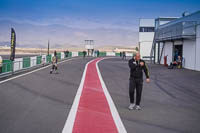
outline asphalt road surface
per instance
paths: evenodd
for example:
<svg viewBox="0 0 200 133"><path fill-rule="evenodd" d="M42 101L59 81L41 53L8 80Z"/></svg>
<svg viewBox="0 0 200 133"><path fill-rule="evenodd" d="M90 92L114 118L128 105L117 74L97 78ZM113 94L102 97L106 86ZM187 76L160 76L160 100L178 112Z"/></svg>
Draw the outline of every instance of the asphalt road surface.
<svg viewBox="0 0 200 133"><path fill-rule="evenodd" d="M129 104L128 88L129 78L129 73L128 62L117 59L107 59L99 63L100 70L105 83L116 106L128 133L200 133L200 127L199 125L200 121L200 72L182 69L168 69L165 67L158 65L149 65L151 83L144 83L143 94L141 103L142 111L135 111L137 110L130 111L127 109Z"/></svg>
<svg viewBox="0 0 200 133"><path fill-rule="evenodd" d="M171 70L159 65L149 65L151 81L152 82L148 84L144 82L143 95L141 105L142 109L141 111L131 110L133 111L128 110L129 100L128 92L129 70L127 62L118 58L112 58L100 61L99 66L103 79L114 102L124 125L128 133L170 133L179 133L199 133L200 129L199 125L200 121L200 72L192 71L183 69L181 70L175 69ZM81 80L85 65L89 61L93 58L77 58L72 60L59 64L59 74L49 75L50 67L0 84L0 133L61 133L68 115Z"/></svg>
<svg viewBox="0 0 200 133"><path fill-rule="evenodd" d="M90 59L74 59L59 65L59 74L49 74L50 68L45 69L36 72L13 80L0 84L0 133L61 133L63 128L78 88L82 75L85 65Z"/></svg>

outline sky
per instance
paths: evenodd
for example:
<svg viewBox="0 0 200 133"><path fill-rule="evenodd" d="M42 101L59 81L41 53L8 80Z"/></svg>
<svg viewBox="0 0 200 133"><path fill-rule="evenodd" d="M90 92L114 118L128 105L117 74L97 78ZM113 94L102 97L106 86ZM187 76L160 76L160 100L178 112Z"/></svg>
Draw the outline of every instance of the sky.
<svg viewBox="0 0 200 133"><path fill-rule="evenodd" d="M140 18L175 17L180 17L183 12L187 11L191 13L200 10L200 0L0 0L0 28L4 29L0 31L0 42L10 42L10 27L14 27L18 36L17 41L21 44L29 46L37 45L39 46L44 45L49 39L53 46L54 45L82 45L85 39L94 39L96 45L137 45L138 37L138 24Z"/></svg>

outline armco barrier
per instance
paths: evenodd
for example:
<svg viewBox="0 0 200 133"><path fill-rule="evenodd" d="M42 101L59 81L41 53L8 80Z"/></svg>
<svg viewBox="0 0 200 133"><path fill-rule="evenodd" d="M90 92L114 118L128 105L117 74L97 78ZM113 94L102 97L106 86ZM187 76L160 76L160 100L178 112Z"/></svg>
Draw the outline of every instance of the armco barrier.
<svg viewBox="0 0 200 133"><path fill-rule="evenodd" d="M36 64L38 65L42 63L42 56L37 56L37 60Z"/></svg>
<svg viewBox="0 0 200 133"><path fill-rule="evenodd" d="M52 55L46 55L46 63L50 63L52 59Z"/></svg>
<svg viewBox="0 0 200 133"><path fill-rule="evenodd" d="M65 56L64 52L61 52L61 59L64 59L65 57Z"/></svg>
<svg viewBox="0 0 200 133"><path fill-rule="evenodd" d="M14 64L13 69L13 71L17 71L23 69L23 58L16 58L13 63Z"/></svg>
<svg viewBox="0 0 200 133"><path fill-rule="evenodd" d="M47 61L47 56L46 55L42 55L42 58L41 63L46 63Z"/></svg>
<svg viewBox="0 0 200 133"><path fill-rule="evenodd" d="M51 54L51 60L50 63L53 59L54 54Z"/></svg>
<svg viewBox="0 0 200 133"><path fill-rule="evenodd" d="M72 57L74 57L78 56L78 52L72 52Z"/></svg>
<svg viewBox="0 0 200 133"><path fill-rule="evenodd" d="M0 75L1 77L1 74L5 74L18 71L21 70L33 67L41 64L50 63L52 60L53 54L49 55L46 55L30 57L21 58L17 58L13 61L9 60L5 60L5 58L2 63L2 69ZM63 51L62 53L58 53L58 58L60 61L61 57L63 59L65 58L64 53Z"/></svg>
<svg viewBox="0 0 200 133"><path fill-rule="evenodd" d="M37 65L37 57L35 55L34 57L30 57L30 67L33 67Z"/></svg>
<svg viewBox="0 0 200 133"><path fill-rule="evenodd" d="M115 52L106 52L106 56L115 56Z"/></svg>
<svg viewBox="0 0 200 133"><path fill-rule="evenodd" d="M72 57L72 52L69 52L69 53L68 57Z"/></svg>
<svg viewBox="0 0 200 133"><path fill-rule="evenodd" d="M30 57L25 57L27 58L23 58L23 68L28 68L32 65L29 64L31 64Z"/></svg>
<svg viewBox="0 0 200 133"><path fill-rule="evenodd" d="M102 56L106 56L106 52L99 52L99 56L102 57Z"/></svg>
<svg viewBox="0 0 200 133"><path fill-rule="evenodd" d="M83 52L78 52L78 56L83 56Z"/></svg>
<svg viewBox="0 0 200 133"><path fill-rule="evenodd" d="M129 56L133 56L133 53L126 53L127 58Z"/></svg>
<svg viewBox="0 0 200 133"><path fill-rule="evenodd" d="M120 55L120 53L114 53L116 54L114 55L119 57Z"/></svg>
<svg viewBox="0 0 200 133"><path fill-rule="evenodd" d="M67 53L69 54L65 53L64 54L64 58L72 57L72 52Z"/></svg>
<svg viewBox="0 0 200 133"><path fill-rule="evenodd" d="M6 73L5 74L13 72L20 70L29 68L42 64L51 63L52 59L52 58L54 55L55 54L51 54L49 55L45 55L32 57L22 58L17 58L13 61L7 60L3 60L2 69L2 73ZM82 56L83 56L83 52L79 52L81 51L77 52L69 52L68 57L65 57L65 56L64 52L58 53L58 59L61 60L65 58L71 57ZM120 56L120 53L110 52L100 52L99 55L100 57L111 56ZM126 56L133 56L133 53L126 53ZM0 75L1 77L1 72Z"/></svg>
<svg viewBox="0 0 200 133"><path fill-rule="evenodd" d="M10 60L3 60L2 69L2 73L12 72L13 66L13 62Z"/></svg>
<svg viewBox="0 0 200 133"><path fill-rule="evenodd" d="M60 61L61 58L61 53L57 53L57 56Z"/></svg>

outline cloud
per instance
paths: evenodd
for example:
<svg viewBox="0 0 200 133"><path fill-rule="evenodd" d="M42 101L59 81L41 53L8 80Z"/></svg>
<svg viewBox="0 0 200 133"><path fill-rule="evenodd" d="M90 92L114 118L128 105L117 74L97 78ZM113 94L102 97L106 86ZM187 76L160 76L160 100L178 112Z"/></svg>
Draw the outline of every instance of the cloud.
<svg viewBox="0 0 200 133"><path fill-rule="evenodd" d="M0 28L2 29L0 32L0 42L6 41L10 41L10 28L11 26L15 28L17 35L17 43L25 45L32 47L42 46L40 45L46 46L49 39L52 45L64 45L62 46L69 45L83 45L85 39L91 39L95 40L95 45L137 45L137 31L134 30L133 26L126 26L126 22L120 23L102 22L97 20L93 21L85 19L67 19L69 18L60 19L55 19L30 21L32 20L14 20L10 19L4 20L0 19Z"/></svg>
<svg viewBox="0 0 200 133"><path fill-rule="evenodd" d="M132 18L128 17L118 17L111 20L110 19L106 20L102 20L95 18L91 19L87 18L73 17L51 18L37 19L32 20L28 19L14 19L7 17L2 17L4 18L0 18L0 22L2 20L8 20L16 23L23 24L30 24L38 26L42 26L53 25L57 24L58 25L62 25L67 27L83 29L95 29L99 28L114 29L127 29L137 31L138 27L138 23Z"/></svg>
<svg viewBox="0 0 200 133"><path fill-rule="evenodd" d="M74 32L74 35L78 37L82 37L87 38L87 34L83 32Z"/></svg>

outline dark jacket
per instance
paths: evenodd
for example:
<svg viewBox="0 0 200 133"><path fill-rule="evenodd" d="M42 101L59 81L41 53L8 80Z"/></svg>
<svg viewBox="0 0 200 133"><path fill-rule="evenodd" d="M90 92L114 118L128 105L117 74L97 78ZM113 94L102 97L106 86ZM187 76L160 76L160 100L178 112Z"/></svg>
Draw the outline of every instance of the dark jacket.
<svg viewBox="0 0 200 133"><path fill-rule="evenodd" d="M141 60L137 61L136 60L132 58L131 60L130 58L128 65L129 63L130 71L130 78L143 79L143 70L146 76L146 78L149 78L149 71L144 60L140 59ZM140 62L144 62L144 66L140 66Z"/></svg>

